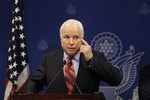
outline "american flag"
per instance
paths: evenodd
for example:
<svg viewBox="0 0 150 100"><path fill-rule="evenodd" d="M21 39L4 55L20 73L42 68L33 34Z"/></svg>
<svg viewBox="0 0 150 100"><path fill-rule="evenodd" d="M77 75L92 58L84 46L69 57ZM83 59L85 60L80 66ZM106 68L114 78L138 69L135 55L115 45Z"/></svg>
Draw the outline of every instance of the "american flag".
<svg viewBox="0 0 150 100"><path fill-rule="evenodd" d="M23 23L23 19L22 21L23 15L23 8L22 10L23 5L21 4L23 4L22 0L14 0L14 5L12 15L12 21L11 36L9 41L8 54L7 71L6 69L7 73L6 84L5 91L4 100L10 100L10 94L13 92L22 92L24 86L29 76L29 66L28 61L27 48L25 40L24 28Z"/></svg>

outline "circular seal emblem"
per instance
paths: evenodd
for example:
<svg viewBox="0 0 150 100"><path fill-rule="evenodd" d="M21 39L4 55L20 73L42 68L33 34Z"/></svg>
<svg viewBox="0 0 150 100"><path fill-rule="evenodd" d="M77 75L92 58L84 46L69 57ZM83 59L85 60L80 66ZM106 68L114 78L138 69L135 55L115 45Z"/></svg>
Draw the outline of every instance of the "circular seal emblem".
<svg viewBox="0 0 150 100"><path fill-rule="evenodd" d="M108 32L102 32L104 33L100 33L96 36L95 36L91 42L91 45L94 50L99 51L104 53L104 54L107 59L107 60L111 61L112 60L116 57L120 56L120 55L122 51L122 45L120 40L119 37L118 38L115 34Z"/></svg>

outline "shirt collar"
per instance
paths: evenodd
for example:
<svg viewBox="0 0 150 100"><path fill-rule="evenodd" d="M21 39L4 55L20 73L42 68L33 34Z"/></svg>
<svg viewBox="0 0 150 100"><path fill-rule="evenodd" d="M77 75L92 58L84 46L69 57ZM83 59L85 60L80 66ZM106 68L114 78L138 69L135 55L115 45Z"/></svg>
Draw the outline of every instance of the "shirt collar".
<svg viewBox="0 0 150 100"><path fill-rule="evenodd" d="M80 53L77 53L73 58L73 60L77 60L75 61L79 62ZM64 51L63 61L66 61L68 59L69 55L67 55Z"/></svg>

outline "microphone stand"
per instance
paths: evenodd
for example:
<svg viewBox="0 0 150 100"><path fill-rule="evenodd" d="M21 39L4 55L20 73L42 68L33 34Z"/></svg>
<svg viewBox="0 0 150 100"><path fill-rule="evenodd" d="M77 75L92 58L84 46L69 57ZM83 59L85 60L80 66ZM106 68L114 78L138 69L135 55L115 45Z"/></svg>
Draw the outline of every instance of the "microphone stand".
<svg viewBox="0 0 150 100"><path fill-rule="evenodd" d="M45 93L55 80L62 70L64 68L62 67L52 80L48 85L46 88L41 94L42 95ZM66 62L65 60L63 63L63 67L66 63Z"/></svg>

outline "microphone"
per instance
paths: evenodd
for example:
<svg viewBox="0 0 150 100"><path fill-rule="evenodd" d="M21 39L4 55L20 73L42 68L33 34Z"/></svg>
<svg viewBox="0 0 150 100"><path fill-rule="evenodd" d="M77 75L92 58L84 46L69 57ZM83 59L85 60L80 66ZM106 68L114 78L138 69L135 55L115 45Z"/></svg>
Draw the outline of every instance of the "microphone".
<svg viewBox="0 0 150 100"><path fill-rule="evenodd" d="M50 80L50 82L43 92L40 94L43 95L45 93L55 80L60 73L63 69L63 68L66 63L66 61L63 61L63 67L61 67L61 68L58 72L54 77L52 80L51 82Z"/></svg>
<svg viewBox="0 0 150 100"><path fill-rule="evenodd" d="M73 82L75 85L80 94L82 94L82 93L76 82L73 80Z"/></svg>

